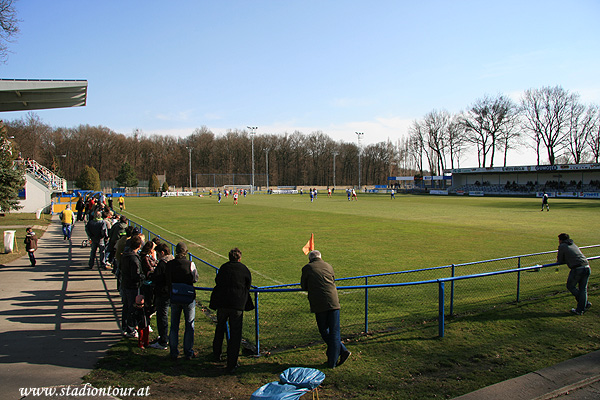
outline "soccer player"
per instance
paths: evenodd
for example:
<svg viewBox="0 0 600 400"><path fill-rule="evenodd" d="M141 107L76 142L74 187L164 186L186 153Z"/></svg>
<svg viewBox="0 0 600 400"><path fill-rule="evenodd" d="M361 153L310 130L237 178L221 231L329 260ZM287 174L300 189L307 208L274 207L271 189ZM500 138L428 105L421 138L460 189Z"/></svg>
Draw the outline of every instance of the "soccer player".
<svg viewBox="0 0 600 400"><path fill-rule="evenodd" d="M545 210L544 209L544 204L546 207L548 212L549 212L548 195L545 191L543 194L542 201L542 206L541 211Z"/></svg>
<svg viewBox="0 0 600 400"><path fill-rule="evenodd" d="M218 204L219 203L221 202L221 198L222 196L220 190L219 188L217 196L218 200Z"/></svg>
<svg viewBox="0 0 600 400"><path fill-rule="evenodd" d="M234 205L238 205L238 193L236 190L233 195Z"/></svg>

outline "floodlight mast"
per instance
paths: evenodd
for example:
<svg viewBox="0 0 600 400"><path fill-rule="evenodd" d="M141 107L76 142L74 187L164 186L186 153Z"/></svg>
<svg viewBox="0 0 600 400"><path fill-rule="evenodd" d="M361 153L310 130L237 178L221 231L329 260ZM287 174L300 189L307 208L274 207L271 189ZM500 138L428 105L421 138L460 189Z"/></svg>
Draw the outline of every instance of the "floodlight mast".
<svg viewBox="0 0 600 400"><path fill-rule="evenodd" d="M190 192L192 189L192 180L191 163L191 157L192 149L194 149L190 146L186 146L189 152L189 184Z"/></svg>
<svg viewBox="0 0 600 400"><path fill-rule="evenodd" d="M266 152L266 179L267 193L269 190L269 177L268 158L269 150L268 148L263 150Z"/></svg>
<svg viewBox="0 0 600 400"><path fill-rule="evenodd" d="M258 128L259 127L251 126L247 126L248 129L250 129L251 140L252 146L252 183L251 194L254 194L255 181L254 180L255 169L254 156L254 137Z"/></svg>
<svg viewBox="0 0 600 400"><path fill-rule="evenodd" d="M361 184L361 139L364 135L364 133L362 132L355 132L357 136L358 142L358 188L360 192Z"/></svg>
<svg viewBox="0 0 600 400"><path fill-rule="evenodd" d="M336 156L340 153L336 152L333 152L333 187L335 190L336 186Z"/></svg>

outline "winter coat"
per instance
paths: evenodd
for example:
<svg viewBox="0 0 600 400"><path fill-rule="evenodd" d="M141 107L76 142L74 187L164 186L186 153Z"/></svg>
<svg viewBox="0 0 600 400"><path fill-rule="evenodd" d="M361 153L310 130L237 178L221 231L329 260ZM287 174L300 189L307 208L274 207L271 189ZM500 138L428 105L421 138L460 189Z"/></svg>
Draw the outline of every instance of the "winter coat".
<svg viewBox="0 0 600 400"><path fill-rule="evenodd" d="M242 311L249 311L255 308L249 293L252 281L251 274L248 268L240 262L235 262L229 261L220 267L215 280L216 284L211 295L209 308L216 310L222 308L229 308Z"/></svg>
<svg viewBox="0 0 600 400"><path fill-rule="evenodd" d="M307 264L302 268L301 287L303 290L308 291L308 296L311 312L316 313L340 309L340 305L335 281L334 270L328 263L319 258Z"/></svg>
<svg viewBox="0 0 600 400"><path fill-rule="evenodd" d="M576 268L590 265L587 259L580 250L577 245L575 245L572 239L567 239L559 244L557 256L557 263L562 264L567 264L570 269Z"/></svg>

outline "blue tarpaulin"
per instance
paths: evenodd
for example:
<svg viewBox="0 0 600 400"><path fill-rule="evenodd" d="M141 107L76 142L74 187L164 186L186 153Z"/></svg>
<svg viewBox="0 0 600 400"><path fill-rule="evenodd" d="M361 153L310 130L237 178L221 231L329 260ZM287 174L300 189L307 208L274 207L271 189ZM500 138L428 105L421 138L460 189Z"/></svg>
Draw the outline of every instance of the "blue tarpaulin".
<svg viewBox="0 0 600 400"><path fill-rule="evenodd" d="M287 369L279 375L280 380L268 383L255 391L251 396L251 400L294 400L298 399L303 395L317 388L325 380L325 374L319 370L311 368L294 367Z"/></svg>

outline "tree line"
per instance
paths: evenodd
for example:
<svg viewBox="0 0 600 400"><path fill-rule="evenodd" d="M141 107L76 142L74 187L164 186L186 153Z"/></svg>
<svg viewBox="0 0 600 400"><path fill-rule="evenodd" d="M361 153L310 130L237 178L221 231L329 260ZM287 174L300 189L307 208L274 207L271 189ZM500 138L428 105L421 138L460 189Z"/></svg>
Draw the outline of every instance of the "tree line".
<svg viewBox="0 0 600 400"><path fill-rule="evenodd" d="M473 150L477 153L478 167L494 167L500 157L505 167L509 151L524 147L534 151L537 157L537 164L547 163L551 165L590 162L598 162L600 157L600 107L596 104L583 104L578 93L571 93L559 86L530 89L525 92L519 102L515 102L505 95L485 96L477 100L465 110L453 115L444 110L440 111L435 110L428 113L420 120L415 120L409 130L407 142L408 154L414 158L416 169L421 170L427 168L435 174L440 174L444 169L460 167L460 160L465 151Z"/></svg>
<svg viewBox="0 0 600 400"><path fill-rule="evenodd" d="M458 168L467 151L476 151L479 167L496 165L499 159L506 165L507 154L512 150L525 147L536 152L538 164L598 162L600 155L600 111L598 105L581 104L580 96L558 86L527 90L518 104L504 95L484 96L462 111L453 115L444 110L433 110L419 120L414 120L406 136L399 132L397 139L359 147L356 143L335 141L321 131L253 135L247 130L230 130L222 135L216 135L206 127L197 128L189 136L181 138L162 135L147 135L138 129L127 136L103 126L82 125L72 128L52 127L42 121L37 114L31 113L20 119L5 122L22 158L31 158L49 167L68 180L77 180L86 166L96 169L101 180L113 180L120 174L124 164L128 164L139 179L150 180L153 174L165 174L170 185L184 187L189 185L189 165L190 157L192 174L250 174L252 170L252 141L254 146L254 170L257 178L262 177L256 184L263 186L268 168L269 186L299 185L307 186L357 186L360 151L361 185L386 184L388 176L442 174L445 169Z"/></svg>

